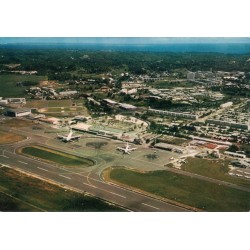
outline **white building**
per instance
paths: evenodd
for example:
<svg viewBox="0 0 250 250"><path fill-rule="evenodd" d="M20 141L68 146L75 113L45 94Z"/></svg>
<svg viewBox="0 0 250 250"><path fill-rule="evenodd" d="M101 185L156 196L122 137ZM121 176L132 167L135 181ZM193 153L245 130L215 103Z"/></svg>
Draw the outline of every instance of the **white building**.
<svg viewBox="0 0 250 250"><path fill-rule="evenodd" d="M187 79L190 80L195 80L195 72L188 72L187 75Z"/></svg>
<svg viewBox="0 0 250 250"><path fill-rule="evenodd" d="M152 109L148 109L148 112L157 114L161 114L163 115L177 117L189 119L194 119L194 120L198 119L198 115L196 115L184 113L173 112L160 110Z"/></svg>
<svg viewBox="0 0 250 250"><path fill-rule="evenodd" d="M60 94L58 95L67 96L74 95L78 93L77 91L63 91L58 93Z"/></svg>
<svg viewBox="0 0 250 250"><path fill-rule="evenodd" d="M220 107L221 108L227 108L233 105L233 102L226 102L228 103L221 104Z"/></svg>
<svg viewBox="0 0 250 250"><path fill-rule="evenodd" d="M241 154L228 151L225 151L224 154L234 157L239 158L246 158L246 155L245 154Z"/></svg>

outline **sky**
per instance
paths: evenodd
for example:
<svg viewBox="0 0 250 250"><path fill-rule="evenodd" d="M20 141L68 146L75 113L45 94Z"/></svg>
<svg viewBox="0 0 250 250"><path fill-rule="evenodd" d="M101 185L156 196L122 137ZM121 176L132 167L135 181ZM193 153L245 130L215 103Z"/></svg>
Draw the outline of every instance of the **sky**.
<svg viewBox="0 0 250 250"><path fill-rule="evenodd" d="M250 37L191 37L0 37L0 44L13 43L61 43L94 44L161 44L182 43L250 43Z"/></svg>

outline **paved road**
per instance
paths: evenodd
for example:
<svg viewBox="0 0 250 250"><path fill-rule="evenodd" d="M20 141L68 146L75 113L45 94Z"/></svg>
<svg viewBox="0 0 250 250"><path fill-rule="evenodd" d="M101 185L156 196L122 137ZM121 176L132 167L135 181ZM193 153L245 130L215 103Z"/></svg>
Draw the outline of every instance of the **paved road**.
<svg viewBox="0 0 250 250"><path fill-rule="evenodd" d="M91 177L88 173L75 173L69 170L59 166L49 164L21 155L6 151L2 151L0 158L0 163L23 170L32 174L37 175L43 178L51 180L57 183L65 185L83 192L86 192L106 200L122 206L134 211L157 212L162 211L177 212L184 211L188 211L187 209L176 206L154 198L150 197L116 186L104 182L100 179Z"/></svg>
<svg viewBox="0 0 250 250"><path fill-rule="evenodd" d="M2 146L5 150L3 156L0 149L0 163L15 167L36 175L70 187L78 190L87 192L93 195L125 207L133 211L189 211L185 209L141 194L139 193L106 183L99 177L102 170L109 166L114 166L118 163L122 164L127 163L134 166L145 166L149 164L151 169L164 169L173 172L208 181L220 185L228 186L250 192L250 189L233 184L188 172L171 168L164 167L165 163L163 157L163 162L148 162L140 156L140 149L136 154L130 155L120 159L115 152L115 145L111 146L114 148L108 148L108 155L116 157L115 161L110 159L107 161L100 155L87 154L91 152L86 148L82 149L82 144L79 149L72 149L74 145L63 144L51 139L56 135L44 134L39 134L35 135L33 131L30 131L11 129L19 133L30 137L27 140L10 145ZM66 152L75 154L84 157L93 157L97 160L97 164L95 166L79 170L71 171L61 166L49 164L21 155L15 154L14 152L17 147L38 143L42 145ZM10 130L8 127L4 130Z"/></svg>

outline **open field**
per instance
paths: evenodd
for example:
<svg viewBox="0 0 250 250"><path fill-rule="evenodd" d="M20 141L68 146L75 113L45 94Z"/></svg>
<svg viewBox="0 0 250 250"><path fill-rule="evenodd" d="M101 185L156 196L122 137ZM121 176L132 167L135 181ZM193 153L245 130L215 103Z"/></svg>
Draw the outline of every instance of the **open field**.
<svg viewBox="0 0 250 250"><path fill-rule="evenodd" d="M25 92L24 92L27 87L17 86L15 85L19 82L28 81L40 83L38 81L47 80L47 76L27 75L0 75L0 92L2 97L21 97L25 95Z"/></svg>
<svg viewBox="0 0 250 250"><path fill-rule="evenodd" d="M103 201L85 194L72 191L30 176L12 169L4 167L0 167L0 211L35 211L33 212L42 211L68 211L66 212L75 211L93 211L91 212L100 211L124 211L123 209L107 203Z"/></svg>
<svg viewBox="0 0 250 250"><path fill-rule="evenodd" d="M229 168L228 166L230 162L229 160L212 160L196 158L190 158L192 157L188 158L187 159L185 164L184 162L181 168L183 170L212 178L215 179L221 180L250 188L250 181L228 175Z"/></svg>
<svg viewBox="0 0 250 250"><path fill-rule="evenodd" d="M59 107L71 107L73 103L76 103L78 105L82 105L82 100L71 100L68 99L64 100L30 100L26 103L25 107L30 108L36 108Z"/></svg>
<svg viewBox="0 0 250 250"><path fill-rule="evenodd" d="M86 108L81 106L76 106L74 107L56 107L42 108L38 110L38 112L46 115L58 117L70 116L83 115L88 116L89 114Z"/></svg>
<svg viewBox="0 0 250 250"><path fill-rule="evenodd" d="M170 79L166 81L156 81L152 84L148 84L151 85L153 85L153 87L158 88L169 88L169 89L178 87L182 87L186 88L189 87L193 87L195 84L189 81L183 80L185 81L178 82L173 79L174 80L170 80Z"/></svg>
<svg viewBox="0 0 250 250"><path fill-rule="evenodd" d="M15 134L2 131L0 131L0 145L5 144L7 144L17 142L25 139L25 137L20 135Z"/></svg>
<svg viewBox="0 0 250 250"><path fill-rule="evenodd" d="M65 153L47 148L39 146L31 146L27 147L21 148L21 153L28 155L37 157L44 160L49 161L63 165L70 166L75 166L88 167L93 165L94 163L90 160L85 158L79 157Z"/></svg>
<svg viewBox="0 0 250 250"><path fill-rule="evenodd" d="M158 139L159 142L162 142L171 144L176 145L180 145L184 143L188 143L190 140L185 139L176 137L173 137L164 135L159 138Z"/></svg>
<svg viewBox="0 0 250 250"><path fill-rule="evenodd" d="M122 168L113 168L108 175L110 179L125 185L139 189L171 200L175 201L207 211L249 211L250 207L250 193L227 187L190 177L165 171L138 172Z"/></svg>
<svg viewBox="0 0 250 250"><path fill-rule="evenodd" d="M25 120L21 118L22 119L17 118L13 118L13 119L6 120L1 123L1 126L8 127L20 128L24 127L28 127L34 124L34 122L29 120Z"/></svg>
<svg viewBox="0 0 250 250"><path fill-rule="evenodd" d="M89 114L87 108L83 105L83 101L81 100L70 100L66 99L68 100L45 100L47 101L41 100L28 100L25 106L27 108L34 108L38 109L38 112L44 114L51 116L62 117L67 116L84 115L88 116Z"/></svg>

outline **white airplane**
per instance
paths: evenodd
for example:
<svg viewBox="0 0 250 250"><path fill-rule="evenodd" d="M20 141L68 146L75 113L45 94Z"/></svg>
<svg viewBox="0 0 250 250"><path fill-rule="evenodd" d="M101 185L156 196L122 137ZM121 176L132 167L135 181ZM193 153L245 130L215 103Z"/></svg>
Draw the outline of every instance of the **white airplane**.
<svg viewBox="0 0 250 250"><path fill-rule="evenodd" d="M70 142L75 140L79 140L81 136L72 136L73 132L71 128L70 131L68 135L58 135L57 138L58 139L62 140L64 142Z"/></svg>
<svg viewBox="0 0 250 250"><path fill-rule="evenodd" d="M122 151L126 154L130 154L130 152L135 150L138 148L131 148L129 144L128 145L128 141L125 147L117 147L117 150Z"/></svg>

